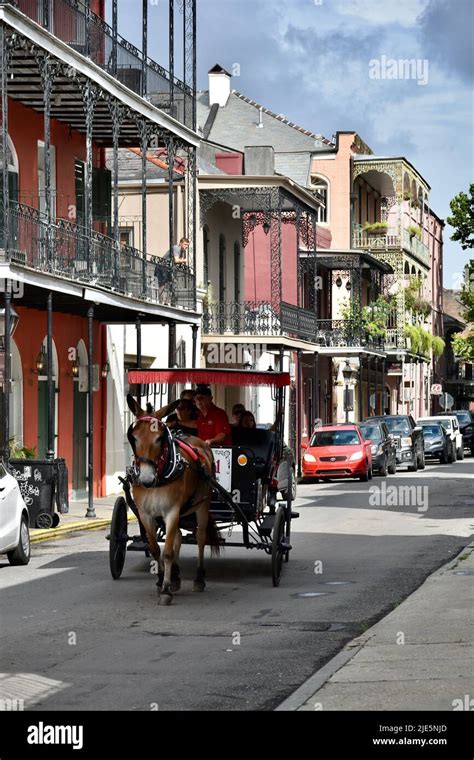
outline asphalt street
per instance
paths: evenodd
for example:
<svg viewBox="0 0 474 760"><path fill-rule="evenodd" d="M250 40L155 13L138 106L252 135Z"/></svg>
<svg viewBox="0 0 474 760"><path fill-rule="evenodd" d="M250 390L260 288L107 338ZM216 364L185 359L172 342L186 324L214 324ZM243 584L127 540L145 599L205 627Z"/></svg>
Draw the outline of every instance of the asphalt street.
<svg viewBox="0 0 474 760"><path fill-rule="evenodd" d="M281 702L352 639L392 609L423 583L424 578L459 552L474 534L474 458L449 466L429 464L424 472L399 474L367 483L350 481L299 485L296 507L302 516L293 522L291 560L284 567L280 587L272 588L270 558L261 552L226 547L220 558L207 559L207 589L202 595L190 592L195 568L195 547L183 547L181 558L183 585L170 607L158 606L154 575L150 575L150 562L142 554L128 553L122 578L115 582L109 574L106 531L87 532L34 546L29 567L11 568L4 558L0 560L1 616L0 645L1 696L22 698L25 710L270 710ZM385 507L388 497L369 488L398 486L390 499L404 502ZM418 487L400 495L400 486ZM407 506L410 493L417 501Z"/></svg>

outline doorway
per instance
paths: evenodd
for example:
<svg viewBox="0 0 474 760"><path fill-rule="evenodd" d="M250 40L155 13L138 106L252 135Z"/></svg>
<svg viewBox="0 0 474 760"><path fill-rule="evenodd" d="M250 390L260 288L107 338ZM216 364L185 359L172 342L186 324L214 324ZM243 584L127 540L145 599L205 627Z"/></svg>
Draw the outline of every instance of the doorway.
<svg viewBox="0 0 474 760"><path fill-rule="evenodd" d="M73 381L73 461L72 486L74 492L75 498L83 498L87 492L87 471L88 463L87 459L88 441L88 422L87 393L80 389L79 376ZM88 357L84 342L80 340L77 346L77 360L79 367L86 367L88 364Z"/></svg>

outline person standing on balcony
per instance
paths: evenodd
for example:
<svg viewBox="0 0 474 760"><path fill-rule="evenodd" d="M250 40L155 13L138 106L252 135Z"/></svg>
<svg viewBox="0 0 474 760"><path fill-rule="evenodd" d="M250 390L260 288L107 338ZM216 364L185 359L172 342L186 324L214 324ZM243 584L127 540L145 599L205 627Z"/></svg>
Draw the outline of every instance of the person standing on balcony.
<svg viewBox="0 0 474 760"><path fill-rule="evenodd" d="M187 253L189 246L189 240L183 236L180 240L178 245L174 245L163 255L162 260L157 262L155 269L155 276L159 285L159 298L161 302L165 289L170 288L173 278L172 269L174 265L181 265L182 268L186 267L186 272L188 268L188 258Z"/></svg>

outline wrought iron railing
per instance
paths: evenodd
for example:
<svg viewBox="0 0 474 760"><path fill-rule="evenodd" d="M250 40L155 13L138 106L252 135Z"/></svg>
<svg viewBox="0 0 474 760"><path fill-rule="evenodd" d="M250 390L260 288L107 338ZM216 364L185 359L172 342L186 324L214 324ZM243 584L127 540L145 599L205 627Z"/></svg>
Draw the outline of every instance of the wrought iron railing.
<svg viewBox="0 0 474 760"><path fill-rule="evenodd" d="M83 227L67 220L59 219L49 225L44 216L36 209L23 204L11 203L8 215L8 240L5 246L3 213L0 213L0 257L7 261L56 276L65 277L71 281L104 288L126 296L193 310L195 303L195 276L189 267L158 256L145 256L135 248L121 245L110 237L93 231L90 238Z"/></svg>
<svg viewBox="0 0 474 760"><path fill-rule="evenodd" d="M90 11L88 21L85 3L81 0L37 0L10 0L13 5L38 24L46 27L58 38L108 72L134 92L144 97L156 106L192 129L194 121L195 101L193 89L175 76L172 81L168 71L149 57L145 58L142 52L119 34L114 37L113 29L101 17ZM45 19L45 7L49 18Z"/></svg>
<svg viewBox="0 0 474 760"><path fill-rule="evenodd" d="M281 319L279 314L268 301L247 301L243 302L209 302L204 304L202 323L203 333L207 335L223 335L227 334L240 335L278 336L282 334Z"/></svg>
<svg viewBox="0 0 474 760"><path fill-rule="evenodd" d="M317 327L317 319L315 313L297 306L286 303L281 303L281 316L282 330L286 333L312 341L315 339Z"/></svg>
<svg viewBox="0 0 474 760"><path fill-rule="evenodd" d="M373 336L361 327L350 320L318 319L317 324L316 341L320 346L337 347L360 347L371 348L378 350L384 350L384 338L379 336Z"/></svg>
<svg viewBox="0 0 474 760"><path fill-rule="evenodd" d="M401 250L403 248L427 266L429 266L429 248L415 235L410 235L407 229L403 228L401 238L398 233L390 231L386 234L369 234L359 225L355 225L353 231L353 247L357 249L363 249L371 251L380 251L397 249Z"/></svg>
<svg viewBox="0 0 474 760"><path fill-rule="evenodd" d="M427 266L429 266L430 262L429 249L416 235L410 235L407 229L403 229L403 248L408 251L415 257Z"/></svg>

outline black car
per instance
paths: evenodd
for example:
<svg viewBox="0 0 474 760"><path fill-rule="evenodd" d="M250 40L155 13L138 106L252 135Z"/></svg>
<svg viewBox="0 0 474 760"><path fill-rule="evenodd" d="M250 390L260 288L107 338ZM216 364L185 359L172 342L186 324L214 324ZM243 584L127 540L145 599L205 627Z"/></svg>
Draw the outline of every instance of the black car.
<svg viewBox="0 0 474 760"><path fill-rule="evenodd" d="M372 442L372 463L373 471L377 471L383 476L396 473L396 444L385 422L375 421L370 421L359 423L359 425L363 438Z"/></svg>
<svg viewBox="0 0 474 760"><path fill-rule="evenodd" d="M474 412L467 410L453 410L448 412L442 413L438 416L454 415L457 417L459 425L463 438L463 442L464 448L470 449L472 457L474 454Z"/></svg>
<svg viewBox="0 0 474 760"><path fill-rule="evenodd" d="M454 460L452 448L452 443L449 435L443 425L434 421L425 421L419 423L422 428L424 440L424 444L425 458L434 458L439 459L440 463L445 464L453 462Z"/></svg>
<svg viewBox="0 0 474 760"><path fill-rule="evenodd" d="M425 469L424 441L421 427L416 425L414 418L410 415L385 415L370 417L363 421L369 423L384 422L387 426L395 442L397 451L396 456L397 464L406 465L409 471L415 472L419 469Z"/></svg>

